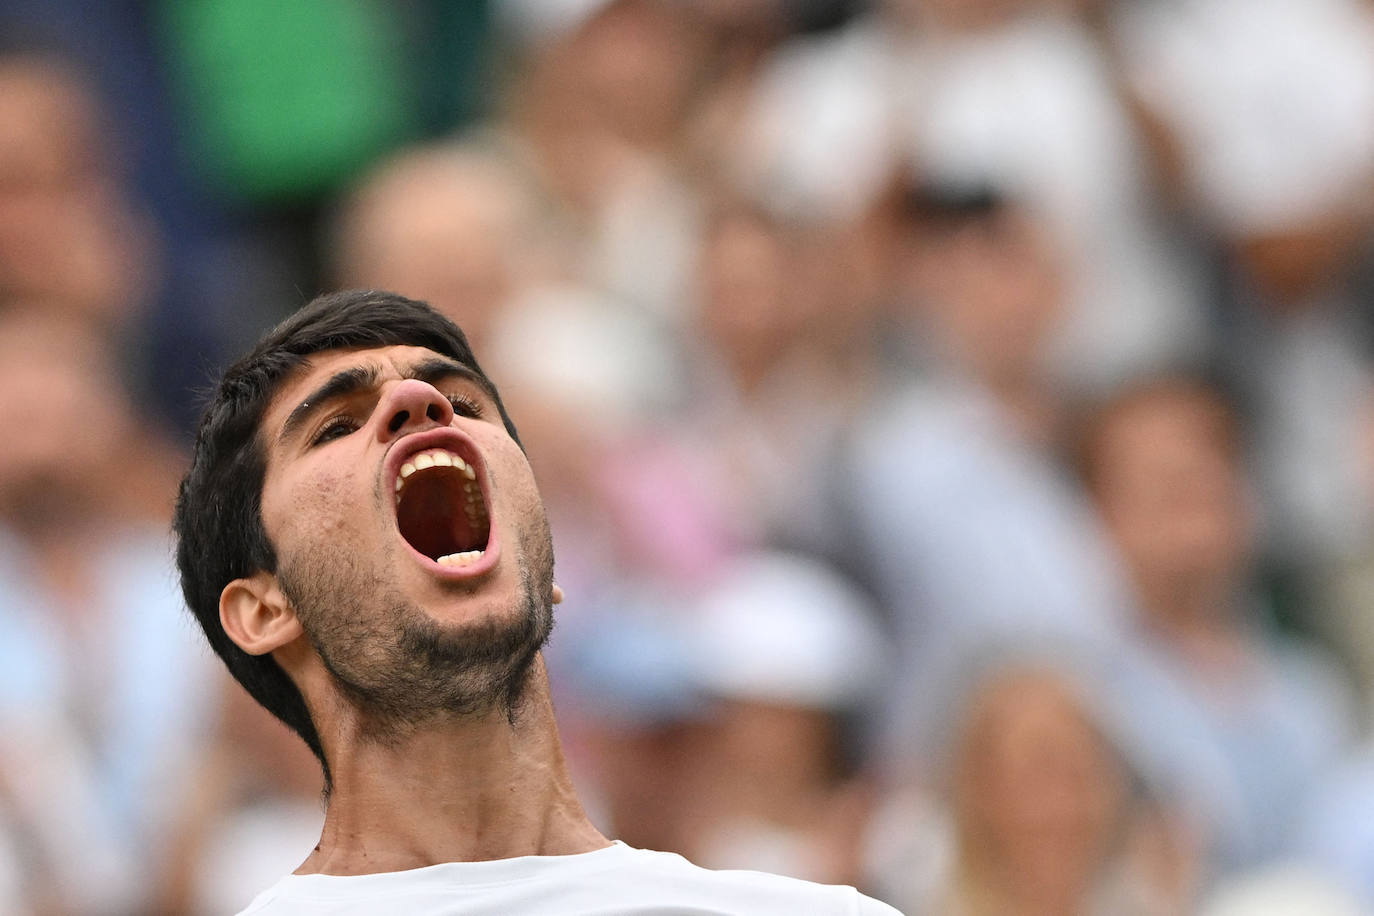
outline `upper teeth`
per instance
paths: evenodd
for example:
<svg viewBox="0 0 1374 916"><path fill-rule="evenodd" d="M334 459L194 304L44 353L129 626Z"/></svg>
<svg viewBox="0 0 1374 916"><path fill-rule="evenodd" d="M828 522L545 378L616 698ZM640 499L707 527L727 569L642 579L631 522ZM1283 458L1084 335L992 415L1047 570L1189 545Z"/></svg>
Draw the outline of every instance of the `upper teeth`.
<svg viewBox="0 0 1374 916"><path fill-rule="evenodd" d="M475 562L483 556L485 551L482 548L468 551L459 552L439 557L437 563L443 566L464 566L469 565Z"/></svg>
<svg viewBox="0 0 1374 916"><path fill-rule="evenodd" d="M476 477L475 471L458 455L441 447L423 451L411 456L401 467L395 482L395 491L399 492L402 488L405 480L417 471L437 466L451 466L458 469L469 481L474 481Z"/></svg>

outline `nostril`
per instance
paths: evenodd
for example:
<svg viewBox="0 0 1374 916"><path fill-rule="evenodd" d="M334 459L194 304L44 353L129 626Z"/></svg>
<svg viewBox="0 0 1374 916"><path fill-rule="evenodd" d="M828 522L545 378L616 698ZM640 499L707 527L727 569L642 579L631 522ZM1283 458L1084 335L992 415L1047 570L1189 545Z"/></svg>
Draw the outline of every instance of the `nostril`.
<svg viewBox="0 0 1374 916"><path fill-rule="evenodd" d="M409 420L409 411L402 410L396 413L388 425L388 428L391 433L395 433Z"/></svg>
<svg viewBox="0 0 1374 916"><path fill-rule="evenodd" d="M426 414L428 418L437 422L443 420L443 412L437 403L432 403L427 407Z"/></svg>

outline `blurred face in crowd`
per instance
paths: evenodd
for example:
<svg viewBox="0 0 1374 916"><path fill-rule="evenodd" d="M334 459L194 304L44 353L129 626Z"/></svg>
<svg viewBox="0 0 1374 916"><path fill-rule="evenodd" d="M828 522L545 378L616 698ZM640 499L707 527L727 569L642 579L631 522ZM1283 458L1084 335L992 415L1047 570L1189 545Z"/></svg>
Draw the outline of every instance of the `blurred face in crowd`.
<svg viewBox="0 0 1374 916"><path fill-rule="evenodd" d="M574 66L580 85L606 125L628 140L652 144L665 138L676 129L689 96L703 46L701 38L684 5L658 0L613 0L581 26L568 45L570 64Z"/></svg>
<svg viewBox="0 0 1374 916"><path fill-rule="evenodd" d="M861 785L844 769L840 726L833 712L796 701L717 696L692 745L696 765L691 796L698 813L692 822L695 829L685 852L696 861L720 867L741 867L778 872L824 883L855 883L859 867L855 859L867 811Z"/></svg>
<svg viewBox="0 0 1374 916"><path fill-rule="evenodd" d="M1090 439L1087 458L1090 479L1104 518L1125 562L1147 595L1167 594L1176 589L1216 589L1228 586L1243 567L1250 550L1252 521L1246 498L1234 420L1226 405L1204 389L1180 383L1142 392L1109 409Z"/></svg>
<svg viewBox="0 0 1374 916"><path fill-rule="evenodd" d="M718 779L735 783L742 791L738 796L756 803L765 815L783 820L797 801L820 789L830 788L837 780L838 740L834 721L828 711L797 705L741 699L722 700L705 738L710 753L716 755ZM761 811L738 811L738 817L757 816Z"/></svg>
<svg viewBox="0 0 1374 916"><path fill-rule="evenodd" d="M1361 219L1352 213L1336 212L1281 231L1253 233L1235 240L1234 249L1238 263L1263 295L1258 304L1281 313L1319 308L1323 302L1320 293L1344 275L1360 244L1372 227L1368 218Z"/></svg>
<svg viewBox="0 0 1374 916"><path fill-rule="evenodd" d="M1045 232L1028 214L1002 205L990 212L918 222L908 240L905 262L907 297L929 324L938 344L958 363L993 384L1020 379L1039 370L1044 342L1063 312L1059 271Z"/></svg>
<svg viewBox="0 0 1374 916"><path fill-rule="evenodd" d="M959 832L961 864L968 871L1016 899L1050 904L1080 902L1117 843L1127 801L1127 778L1121 762L1084 713L1072 691L1053 672L1007 671L982 687L970 707L955 761L953 804Z"/></svg>
<svg viewBox="0 0 1374 916"><path fill-rule="evenodd" d="M0 424L12 432L0 453L0 511L21 524L52 522L90 513L108 502L111 475L118 476L120 464L133 432L132 414L110 354L96 333L78 321L36 312L17 312L0 320Z"/></svg>
<svg viewBox="0 0 1374 916"><path fill-rule="evenodd" d="M6 131L0 135L0 172L7 192L27 188L57 189L81 180L98 170L94 155L99 147L95 103L78 79L58 63L35 57L9 57L0 60L0 112L5 115Z"/></svg>
<svg viewBox="0 0 1374 916"><path fill-rule="evenodd" d="M642 848L682 850L688 846L699 795L690 789L700 768L697 734L692 723L657 723L633 727L617 722L603 724L593 718L578 732L578 741L591 759L596 785L595 794L620 840Z"/></svg>
<svg viewBox="0 0 1374 916"><path fill-rule="evenodd" d="M493 164L455 150L438 147L407 154L388 165L358 190L340 221L335 270L344 286L396 289L428 302L463 327L476 349L481 349L495 315L507 303L521 281L530 239L523 237L527 204L513 177Z"/></svg>
<svg viewBox="0 0 1374 916"><path fill-rule="evenodd" d="M0 200L0 293L101 317L116 317L136 302L146 280L149 240L109 174L109 138L103 135L96 99L76 75L58 62L37 57L0 57Z"/></svg>
<svg viewBox="0 0 1374 916"><path fill-rule="evenodd" d="M704 242L700 272L702 329L713 346L725 356L735 370L747 376L765 368L772 358L784 351L796 333L799 320L789 293L789 276L795 268L787 241L778 227L760 215L735 210L720 217Z"/></svg>

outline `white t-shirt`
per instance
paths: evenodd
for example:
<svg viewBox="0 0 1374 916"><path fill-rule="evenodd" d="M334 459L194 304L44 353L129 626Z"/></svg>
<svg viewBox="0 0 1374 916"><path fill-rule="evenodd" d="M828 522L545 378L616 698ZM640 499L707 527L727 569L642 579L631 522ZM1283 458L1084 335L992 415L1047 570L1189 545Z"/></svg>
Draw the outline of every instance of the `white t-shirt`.
<svg viewBox="0 0 1374 916"><path fill-rule="evenodd" d="M713 871L695 866L679 855L638 849L618 842L604 849L568 856L530 856L499 860L440 864L405 871L355 876L289 875L262 893L239 916L286 914L297 916L511 916L515 914L556 914L560 916L611 916L621 914L695 914L805 914L815 916L893 916L898 911L849 887L824 885L753 871Z"/></svg>

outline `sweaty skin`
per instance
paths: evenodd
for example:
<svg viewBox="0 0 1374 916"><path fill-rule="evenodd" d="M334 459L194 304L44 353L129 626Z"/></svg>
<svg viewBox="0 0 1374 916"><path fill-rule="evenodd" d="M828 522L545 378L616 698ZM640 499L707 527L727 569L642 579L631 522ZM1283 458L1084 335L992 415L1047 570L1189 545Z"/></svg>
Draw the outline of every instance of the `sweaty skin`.
<svg viewBox="0 0 1374 916"><path fill-rule="evenodd" d="M270 653L299 686L317 724L334 779L321 841L296 874L358 875L415 868L445 862L588 852L611 845L589 822L575 795L560 748L542 658L534 655L515 703L493 686L510 667L498 659L465 674L466 704L445 695L451 676L403 654L398 631L417 632L444 645L471 645L493 634L534 634L527 653L538 650L555 599L547 522L528 461L505 429L490 393L464 373L416 378L417 368L444 358L422 347L392 347L316 353L273 399L259 433L268 461L261 506L265 528L277 550L279 575L262 572L228 584L221 597L221 619L230 637L248 653ZM395 478L403 458L421 441L468 453L476 466L492 527L488 556L468 567L442 567L411 548L399 532L395 507ZM359 383L320 401L311 398L348 369Z"/></svg>

